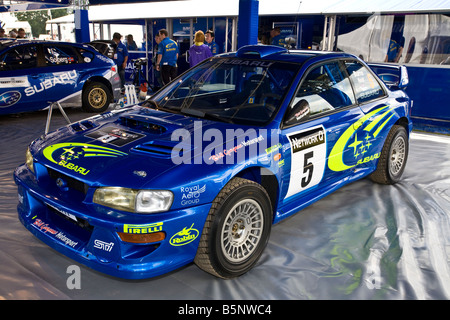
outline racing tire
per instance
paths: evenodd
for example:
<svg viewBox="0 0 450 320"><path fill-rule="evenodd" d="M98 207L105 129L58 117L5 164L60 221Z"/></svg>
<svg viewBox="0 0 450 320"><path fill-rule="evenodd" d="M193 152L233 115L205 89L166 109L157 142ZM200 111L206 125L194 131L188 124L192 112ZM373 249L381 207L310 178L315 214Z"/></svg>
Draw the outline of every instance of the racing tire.
<svg viewBox="0 0 450 320"><path fill-rule="evenodd" d="M82 106L83 110L90 113L95 112L100 113L106 111L109 106L110 102L112 99L112 94L106 85L100 82L92 82L86 86L83 90L82 97Z"/></svg>
<svg viewBox="0 0 450 320"><path fill-rule="evenodd" d="M270 234L272 222L272 206L267 192L261 185L249 180L236 177L226 184L214 200L203 229L194 263L201 269L219 278L228 279L240 276L250 270L258 261L267 244Z"/></svg>
<svg viewBox="0 0 450 320"><path fill-rule="evenodd" d="M380 158L379 158L376 170L369 176L372 181L382 184L394 184L399 181L404 171L406 165L409 148L409 140L405 127L398 125L394 125L391 129L388 135L382 150Z"/></svg>

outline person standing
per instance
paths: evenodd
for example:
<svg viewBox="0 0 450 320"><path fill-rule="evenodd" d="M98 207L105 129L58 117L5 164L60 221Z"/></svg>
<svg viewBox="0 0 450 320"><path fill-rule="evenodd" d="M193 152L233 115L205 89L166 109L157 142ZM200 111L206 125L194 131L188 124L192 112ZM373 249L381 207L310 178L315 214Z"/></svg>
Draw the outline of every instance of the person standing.
<svg viewBox="0 0 450 320"><path fill-rule="evenodd" d="M127 64L128 56L128 51L126 47L121 41L122 36L120 33L116 32L113 35L113 41L115 42L116 46L115 54L114 55L114 59L113 59L117 66L120 79L121 79L121 86L124 87L125 81L125 69Z"/></svg>
<svg viewBox="0 0 450 320"><path fill-rule="evenodd" d="M281 29L279 28L275 28L271 30L270 34L271 40L271 44L276 46L285 47L285 37L281 35Z"/></svg>
<svg viewBox="0 0 450 320"><path fill-rule="evenodd" d="M210 49L205 43L204 45L205 38L205 34L201 31L197 31L195 34L194 40L194 44L189 48L189 61L190 67L192 67L204 60L210 57L212 57L212 54Z"/></svg>
<svg viewBox="0 0 450 320"><path fill-rule="evenodd" d="M15 29L10 30L9 33L9 37L12 38L16 38L17 36L17 29L13 28Z"/></svg>
<svg viewBox="0 0 450 320"><path fill-rule="evenodd" d="M135 42L132 34L129 34L127 37L126 44L127 50L130 51L137 51L138 49L136 42Z"/></svg>
<svg viewBox="0 0 450 320"><path fill-rule="evenodd" d="M219 54L219 46L214 40L215 36L213 31L212 30L208 30L205 34L205 37L206 43L210 50L213 56Z"/></svg>
<svg viewBox="0 0 450 320"><path fill-rule="evenodd" d="M156 66L157 66L158 51L160 44L161 40L159 34L159 33L155 35L154 38L156 45L153 46L152 64L153 66L154 76L155 82L156 80L155 86L158 88L162 87L163 85L159 68L157 70Z"/></svg>
<svg viewBox="0 0 450 320"><path fill-rule="evenodd" d="M403 35L403 31L400 32L396 31L391 33L393 34L392 35L390 41L389 46L384 62L391 62L398 63L402 55L404 47L405 39Z"/></svg>
<svg viewBox="0 0 450 320"><path fill-rule="evenodd" d="M164 85L168 83L176 77L178 72L177 61L179 52L177 43L168 37L168 30L164 29L159 30L159 34L161 41L158 47L158 53L156 66L157 70L161 72L161 77Z"/></svg>
<svg viewBox="0 0 450 320"><path fill-rule="evenodd" d="M26 33L24 29L23 28L19 28L17 34L17 38L20 39L18 38L22 39L26 38Z"/></svg>

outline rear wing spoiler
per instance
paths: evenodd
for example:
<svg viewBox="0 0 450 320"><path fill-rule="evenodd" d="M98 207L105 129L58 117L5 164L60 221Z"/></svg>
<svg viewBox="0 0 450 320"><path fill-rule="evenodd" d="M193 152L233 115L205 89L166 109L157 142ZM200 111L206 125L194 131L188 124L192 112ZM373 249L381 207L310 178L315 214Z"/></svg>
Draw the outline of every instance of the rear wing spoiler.
<svg viewBox="0 0 450 320"><path fill-rule="evenodd" d="M402 65L397 65L374 63L367 63L370 67L387 86L391 90L405 90L409 83L409 79L407 70L406 66Z"/></svg>

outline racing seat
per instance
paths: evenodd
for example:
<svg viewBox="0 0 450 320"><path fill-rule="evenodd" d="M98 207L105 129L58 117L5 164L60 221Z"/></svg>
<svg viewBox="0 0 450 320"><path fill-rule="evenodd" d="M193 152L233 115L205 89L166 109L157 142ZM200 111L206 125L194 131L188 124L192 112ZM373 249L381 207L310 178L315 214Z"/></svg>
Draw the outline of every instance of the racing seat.
<svg viewBox="0 0 450 320"><path fill-rule="evenodd" d="M243 86L242 91L238 93L233 97L231 101L233 106L257 104L264 104L264 93L270 92L270 85L267 77L263 74L256 74L251 76L244 82Z"/></svg>
<svg viewBox="0 0 450 320"><path fill-rule="evenodd" d="M251 119L255 121L266 121L271 115L273 111L273 107L270 109L266 107L267 94L271 93L270 84L269 79L263 74L254 74L247 79L243 84L242 91L233 96L231 100L231 109L233 113L232 117L245 118Z"/></svg>

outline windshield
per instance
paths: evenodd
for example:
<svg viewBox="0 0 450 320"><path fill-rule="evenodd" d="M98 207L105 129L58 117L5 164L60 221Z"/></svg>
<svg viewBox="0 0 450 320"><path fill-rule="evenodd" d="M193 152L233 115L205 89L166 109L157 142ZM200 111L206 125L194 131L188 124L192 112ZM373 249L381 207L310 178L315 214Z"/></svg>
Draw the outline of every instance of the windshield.
<svg viewBox="0 0 450 320"><path fill-rule="evenodd" d="M197 117L210 119L239 124L264 125L276 114L290 85L300 66L296 64L270 61L232 58L220 58L210 60L192 69L178 81L172 83L144 105L150 107L156 106L174 112L179 112Z"/></svg>

